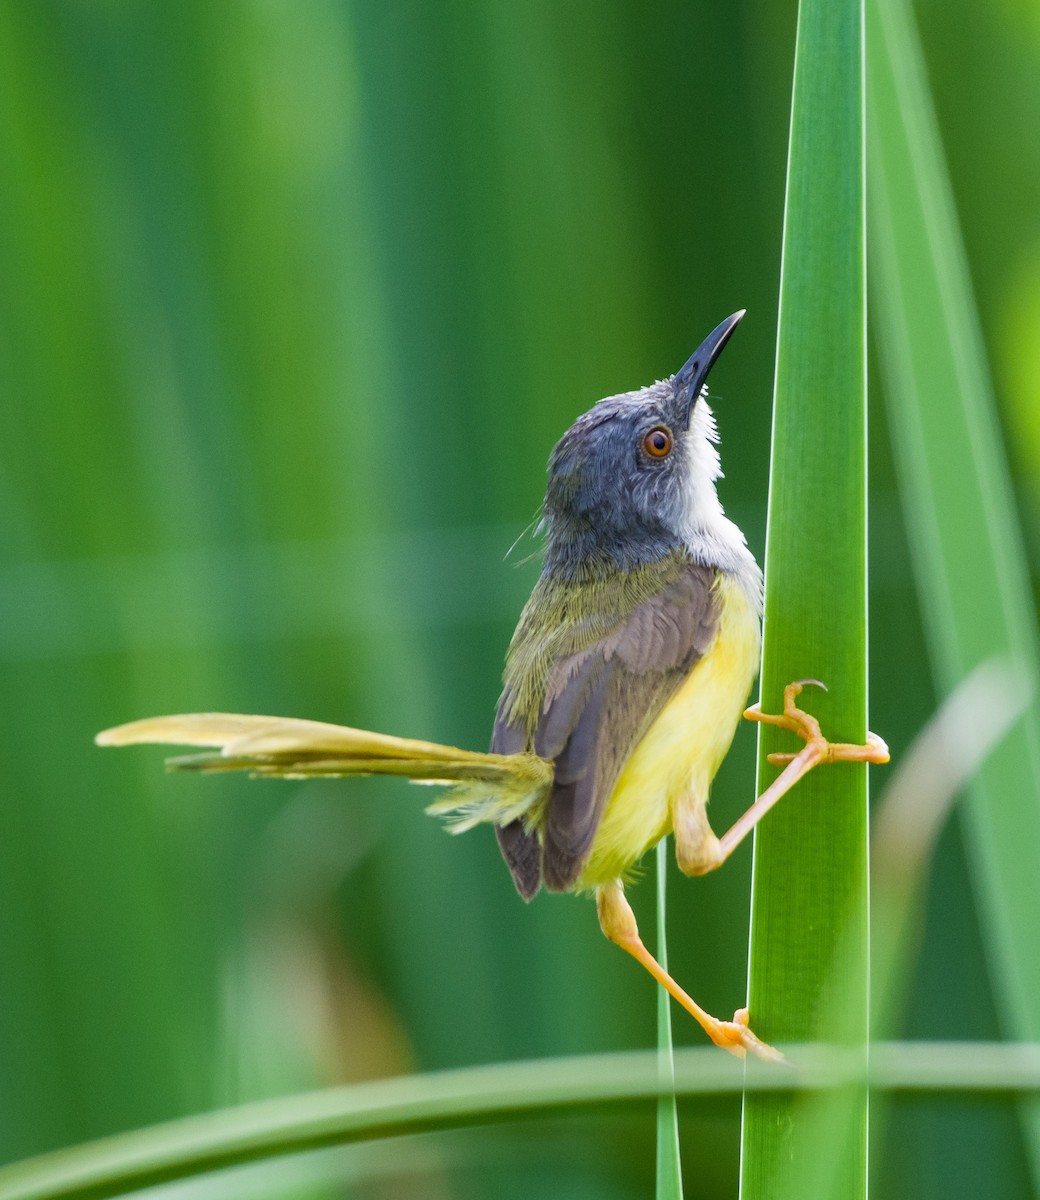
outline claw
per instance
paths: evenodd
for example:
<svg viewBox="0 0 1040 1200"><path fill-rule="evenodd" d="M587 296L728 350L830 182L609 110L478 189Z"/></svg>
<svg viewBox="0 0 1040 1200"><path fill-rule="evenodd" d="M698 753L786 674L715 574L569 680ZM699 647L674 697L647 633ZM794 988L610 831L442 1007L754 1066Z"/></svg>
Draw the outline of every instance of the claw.
<svg viewBox="0 0 1040 1200"><path fill-rule="evenodd" d="M712 1035L712 1042L743 1060L749 1050L764 1061L783 1063L787 1061L782 1053L758 1038L749 1027L749 1011L746 1007L737 1010L734 1014L732 1021L719 1021Z"/></svg>
<svg viewBox="0 0 1040 1200"><path fill-rule="evenodd" d="M792 752L775 752L767 754L767 760L770 764L778 766L784 766L792 762L798 755Z"/></svg>
<svg viewBox="0 0 1040 1200"><path fill-rule="evenodd" d="M826 692L830 691L823 682L813 678L802 679L788 686L795 687L800 691L807 686L815 686Z"/></svg>

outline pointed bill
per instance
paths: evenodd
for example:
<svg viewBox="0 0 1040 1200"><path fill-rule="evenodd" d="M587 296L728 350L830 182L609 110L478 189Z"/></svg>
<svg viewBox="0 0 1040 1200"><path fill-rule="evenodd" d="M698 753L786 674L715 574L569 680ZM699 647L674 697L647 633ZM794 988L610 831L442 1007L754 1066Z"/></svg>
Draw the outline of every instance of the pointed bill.
<svg viewBox="0 0 1040 1200"><path fill-rule="evenodd" d="M687 424L691 418L695 402L700 395L712 368L736 327L744 316L747 310L739 310L720 323L701 344L675 377L677 395L685 394Z"/></svg>

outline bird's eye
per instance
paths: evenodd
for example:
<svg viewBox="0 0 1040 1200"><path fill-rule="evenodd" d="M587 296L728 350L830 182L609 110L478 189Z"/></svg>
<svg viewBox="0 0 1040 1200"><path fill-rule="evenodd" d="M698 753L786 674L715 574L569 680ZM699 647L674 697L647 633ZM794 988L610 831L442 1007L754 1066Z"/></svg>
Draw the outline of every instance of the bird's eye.
<svg viewBox="0 0 1040 1200"><path fill-rule="evenodd" d="M655 426L644 435L642 442L643 449L649 456L659 459L666 457L671 451L673 447L673 436L670 430L663 426Z"/></svg>

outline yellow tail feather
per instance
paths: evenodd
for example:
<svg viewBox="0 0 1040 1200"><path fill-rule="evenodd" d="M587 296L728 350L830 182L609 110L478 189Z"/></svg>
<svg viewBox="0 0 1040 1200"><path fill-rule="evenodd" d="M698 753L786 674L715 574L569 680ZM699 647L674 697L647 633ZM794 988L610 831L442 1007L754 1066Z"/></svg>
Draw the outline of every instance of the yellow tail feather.
<svg viewBox="0 0 1040 1200"><path fill-rule="evenodd" d="M418 783L452 785L452 790L426 810L449 818L454 833L484 822L503 824L521 818L533 823L552 785L553 765L533 754L499 755L474 752L438 744L302 719L226 713L202 713L149 718L106 730L96 736L97 745L163 744L215 748L215 753L167 759L170 769L215 772L245 770L258 777L302 778L359 775L396 775Z"/></svg>

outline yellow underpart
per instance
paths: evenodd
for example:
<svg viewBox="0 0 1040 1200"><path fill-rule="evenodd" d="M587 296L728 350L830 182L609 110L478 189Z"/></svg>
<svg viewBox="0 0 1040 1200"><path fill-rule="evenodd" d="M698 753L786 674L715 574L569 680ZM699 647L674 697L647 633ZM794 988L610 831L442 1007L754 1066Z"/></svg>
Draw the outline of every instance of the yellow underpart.
<svg viewBox="0 0 1040 1200"><path fill-rule="evenodd" d="M716 582L722 610L716 639L657 718L624 766L608 802L589 856L576 887L581 892L628 875L645 852L672 829L676 805L685 798L706 805L711 782L729 748L760 663L760 620L742 585L723 575Z"/></svg>

